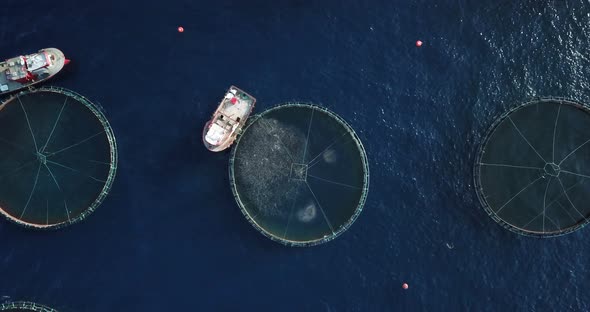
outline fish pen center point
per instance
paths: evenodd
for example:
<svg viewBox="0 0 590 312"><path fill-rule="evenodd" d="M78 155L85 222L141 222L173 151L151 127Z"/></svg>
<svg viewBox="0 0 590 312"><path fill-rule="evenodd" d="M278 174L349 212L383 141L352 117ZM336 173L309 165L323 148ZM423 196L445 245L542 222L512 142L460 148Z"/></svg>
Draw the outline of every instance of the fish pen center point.
<svg viewBox="0 0 590 312"><path fill-rule="evenodd" d="M558 177L560 173L560 166L554 163L546 163L544 167L544 170L546 174L554 177Z"/></svg>
<svg viewBox="0 0 590 312"><path fill-rule="evenodd" d="M307 172L308 166L307 164L293 163L291 164L290 179L294 180L305 181L307 180Z"/></svg>
<svg viewBox="0 0 590 312"><path fill-rule="evenodd" d="M41 164L46 164L47 160L47 155L46 155L42 152L37 152L36 155L37 153L37 158Z"/></svg>

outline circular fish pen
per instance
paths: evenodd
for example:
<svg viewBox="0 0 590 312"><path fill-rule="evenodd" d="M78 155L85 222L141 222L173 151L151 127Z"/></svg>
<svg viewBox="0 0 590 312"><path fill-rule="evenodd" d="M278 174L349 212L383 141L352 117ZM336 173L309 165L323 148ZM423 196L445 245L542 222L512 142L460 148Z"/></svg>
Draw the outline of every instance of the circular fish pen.
<svg viewBox="0 0 590 312"><path fill-rule="evenodd" d="M56 228L71 224L84 219L98 207L107 195L113 182L117 166L117 155L116 142L112 129L100 108L81 95L65 89L52 87L23 91L11 97L0 104L0 172L0 212L11 221L23 226L37 228Z"/></svg>
<svg viewBox="0 0 590 312"><path fill-rule="evenodd" d="M330 241L346 230L361 213L369 189L369 171L366 153L360 139L349 125L340 117L324 108L308 104L290 103L273 108L253 117L236 141L230 160L229 170L232 192L242 212L254 227L272 240L291 246L310 246Z"/></svg>
<svg viewBox="0 0 590 312"><path fill-rule="evenodd" d="M36 303L30 302L20 301L18 302L12 302L0 304L0 311L17 312L57 312L57 310Z"/></svg>
<svg viewBox="0 0 590 312"><path fill-rule="evenodd" d="M479 148L474 169L474 180L478 197L486 212L498 223L512 231L524 235L548 237L561 235L575 231L588 223L590 216L590 107L576 101L559 98L541 98L520 105L506 112L493 123Z"/></svg>

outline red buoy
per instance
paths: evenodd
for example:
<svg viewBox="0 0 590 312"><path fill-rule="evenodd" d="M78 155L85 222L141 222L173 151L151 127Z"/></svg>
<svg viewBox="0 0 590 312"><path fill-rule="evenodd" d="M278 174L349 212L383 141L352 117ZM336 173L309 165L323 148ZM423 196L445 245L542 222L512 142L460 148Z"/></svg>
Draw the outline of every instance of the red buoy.
<svg viewBox="0 0 590 312"><path fill-rule="evenodd" d="M416 47L421 47L423 44L424 43L420 40L417 40L416 43Z"/></svg>
<svg viewBox="0 0 590 312"><path fill-rule="evenodd" d="M181 26L178 27L178 32L180 33L184 32L184 28Z"/></svg>
<svg viewBox="0 0 590 312"><path fill-rule="evenodd" d="M407 283L403 283L402 286L403 289L406 290L410 287L409 286Z"/></svg>

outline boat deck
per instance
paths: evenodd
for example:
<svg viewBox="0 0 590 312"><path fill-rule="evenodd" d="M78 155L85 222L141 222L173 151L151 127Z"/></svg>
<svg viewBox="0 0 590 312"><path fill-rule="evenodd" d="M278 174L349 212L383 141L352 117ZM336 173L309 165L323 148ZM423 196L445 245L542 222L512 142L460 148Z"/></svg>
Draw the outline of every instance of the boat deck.
<svg viewBox="0 0 590 312"><path fill-rule="evenodd" d="M244 125L252 110L255 104L256 99L235 86L231 86L220 103L211 120L207 125L203 133L203 140L207 148L212 151L220 151L228 147L232 144L239 131ZM212 123L216 127L211 127Z"/></svg>
<svg viewBox="0 0 590 312"><path fill-rule="evenodd" d="M24 70L18 67L25 64L19 64L19 57L15 57L2 62L0 62L0 94L17 90L45 80L54 75L62 69L65 62L65 58L62 52L53 48L47 48L33 54L27 55L25 56L31 58L32 72L36 75L36 79L30 82L24 83L16 81L10 80L6 77L8 71L17 76L20 76L19 71ZM48 53L49 56L52 57L52 63L46 67L39 67L36 62L40 61L36 57L42 52Z"/></svg>
<svg viewBox="0 0 590 312"><path fill-rule="evenodd" d="M224 99L222 104L221 113L225 118L229 118L229 121L236 123L241 121L250 111L252 107L253 101L249 98L244 97L242 100L240 97L240 93L237 94L240 99L235 102L237 103L232 103L230 99Z"/></svg>

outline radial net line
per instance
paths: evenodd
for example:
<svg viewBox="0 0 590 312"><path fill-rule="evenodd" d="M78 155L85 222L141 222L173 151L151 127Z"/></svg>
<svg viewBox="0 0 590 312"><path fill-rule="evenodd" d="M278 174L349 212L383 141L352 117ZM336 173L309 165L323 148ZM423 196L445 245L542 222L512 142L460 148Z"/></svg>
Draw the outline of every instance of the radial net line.
<svg viewBox="0 0 590 312"><path fill-rule="evenodd" d="M81 155L81 156L74 153L67 154L67 158L73 160L80 160L80 162L86 162L91 163L94 167L94 164L110 165L114 165L112 163L108 162L101 161L93 159L88 159L89 155ZM100 153L101 152L96 152L93 156L99 156L101 155L96 155ZM109 151L105 151L106 154Z"/></svg>
<svg viewBox="0 0 590 312"><path fill-rule="evenodd" d="M552 150L552 162L555 162L555 148L556 130L558 128L556 128L558 120L560 114L561 104L558 106L558 110L554 125L553 139Z"/></svg>
<svg viewBox="0 0 590 312"><path fill-rule="evenodd" d="M554 198L547 206L548 208L552 206L554 203L558 202L559 199L564 195L563 191L562 193ZM568 192L580 184L584 182L582 181L583 180L579 181L574 184L566 189Z"/></svg>
<svg viewBox="0 0 590 312"><path fill-rule="evenodd" d="M544 212L542 212L540 213L534 217L529 221L525 224L520 227L524 229L540 216L544 214ZM544 228L544 226L542 227ZM544 231L544 229L542 230Z"/></svg>
<svg viewBox="0 0 590 312"><path fill-rule="evenodd" d="M321 212L333 235L334 234L335 234L334 230L324 211L315 194L306 180L305 182L307 186L314 198L319 207Z"/></svg>
<svg viewBox="0 0 590 312"><path fill-rule="evenodd" d="M107 165L111 165L111 163L101 161L93 160L88 160L89 162L101 164Z"/></svg>
<svg viewBox="0 0 590 312"><path fill-rule="evenodd" d="M43 152L47 146L51 139L55 129L61 117L63 111L65 107L68 97L66 97L58 115L55 121L49 136L48 137L44 145L41 150Z"/></svg>
<svg viewBox="0 0 590 312"><path fill-rule="evenodd" d="M558 176L557 178L565 195L568 201L577 213L581 216L586 220L588 219L575 207L575 206L571 200L565 189L565 188L560 178Z"/></svg>
<svg viewBox="0 0 590 312"><path fill-rule="evenodd" d="M549 179L547 183L547 184L543 199L543 212L542 210L543 218L543 232L545 232L545 224L546 206L546 198L549 187L553 179Z"/></svg>
<svg viewBox="0 0 590 312"><path fill-rule="evenodd" d="M524 225L520 227L522 228L526 228L526 227L540 216L544 214L544 212L542 212L540 213ZM547 216L544 216L544 218L547 218L551 223L557 227L557 229L561 229L561 226L559 225L551 218ZM543 222L543 232L545 232L545 228L544 221Z"/></svg>
<svg viewBox="0 0 590 312"><path fill-rule="evenodd" d="M548 163L544 159L539 153L526 138L521 132L514 122L513 121L509 115L508 118L516 130L519 134L533 150L543 161L544 163Z"/></svg>
<svg viewBox="0 0 590 312"><path fill-rule="evenodd" d="M48 200L49 202L48 195L48 183L43 183L43 190L44 190L43 194L45 199L46 205L46 220L45 224L49 223L48 222L48 211L47 213L48 205ZM42 207L41 203L40 205L39 203L39 207ZM41 192L41 191L42 190L38 191ZM41 222L38 223L41 224Z"/></svg>
<svg viewBox="0 0 590 312"><path fill-rule="evenodd" d="M590 176L572 172L565 170L560 170L560 172L563 172L569 174L586 178L590 178Z"/></svg>
<svg viewBox="0 0 590 312"><path fill-rule="evenodd" d="M44 224L48 225L49 223L49 200L48 196L49 192L49 188L48 184L44 184L44 193L46 201L46 223Z"/></svg>
<svg viewBox="0 0 590 312"><path fill-rule="evenodd" d="M79 163L86 162L90 164L90 165L96 167L97 165L95 164L106 165L113 165L113 163L96 160L92 159L88 159L88 155L81 155L81 156L74 153L71 153L67 155L67 159L70 160L78 160L81 162ZM93 156L101 156L95 154L99 154L99 152L95 152ZM104 153L108 153L108 150L107 152Z"/></svg>
<svg viewBox="0 0 590 312"><path fill-rule="evenodd" d="M256 213L253 215L249 217L253 220L255 220L257 216L261 213L261 210L259 209L257 209ZM245 207L249 204L251 203L246 204L244 201L241 201L245 211L246 208Z"/></svg>
<svg viewBox="0 0 590 312"><path fill-rule="evenodd" d="M295 159L289 151L289 150L286 145L285 145L280 137L280 136L277 135L277 139L278 139L280 144L285 148L285 150L290 158L292 162L295 162ZM265 124L266 122L262 117L259 119L261 122L261 124ZM272 129L272 127L265 126L266 130L267 129L270 133Z"/></svg>
<svg viewBox="0 0 590 312"><path fill-rule="evenodd" d="M57 151L49 153L47 156L52 156L57 154L74 147L79 145L105 132L104 128L103 130L84 139L78 142L67 147L61 149Z"/></svg>
<svg viewBox="0 0 590 312"><path fill-rule="evenodd" d="M288 221L284 232L283 237L287 238L288 228L289 228L291 219L293 214L294 208L295 205L297 200L297 196L299 192L300 186L300 184L298 184L297 187L290 212L288 219Z"/></svg>
<svg viewBox="0 0 590 312"><path fill-rule="evenodd" d="M1 176L0 175L0 180L1 180L6 177L7 177L16 173L22 169L32 164L37 160L35 159L34 159L24 163L23 164L12 171L8 173Z"/></svg>
<svg viewBox="0 0 590 312"><path fill-rule="evenodd" d="M561 227L559 223L560 222L557 222L550 217L546 215L545 214L545 218L551 222L558 230L562 228Z"/></svg>
<svg viewBox="0 0 590 312"><path fill-rule="evenodd" d="M47 165L46 162L44 165L50 174L52 178L58 189L58 190L62 191L62 190L58 182L57 181L57 180L51 170Z"/></svg>
<svg viewBox="0 0 590 312"><path fill-rule="evenodd" d="M575 152L586 144L590 142L590 139L586 141L579 146L571 152L563 159L560 161L558 165L560 165L568 158L575 153Z"/></svg>
<svg viewBox="0 0 590 312"><path fill-rule="evenodd" d="M499 214L502 209L515 198L521 193L529 187L541 179L542 179L542 176L533 181L523 188L511 198L494 213Z"/></svg>
<svg viewBox="0 0 590 312"><path fill-rule="evenodd" d="M71 170L80 174L81 175L85 176L98 182L105 183L106 183L106 181L98 179L92 176L86 174L82 172L81 171L70 167L50 160L47 160L47 162L64 168Z"/></svg>
<svg viewBox="0 0 590 312"><path fill-rule="evenodd" d="M71 221L68 207L67 208L67 203L65 199L64 200L64 207L67 214L68 220L69 221Z"/></svg>
<svg viewBox="0 0 590 312"><path fill-rule="evenodd" d="M243 157L238 157L236 156L232 158L233 163L236 167L240 167L245 164L252 161L252 159L251 158ZM288 167L293 164L288 163L281 164L280 168L289 172L291 167ZM289 174L280 174L284 176L289 176ZM103 163L106 164L108 163Z"/></svg>
<svg viewBox="0 0 590 312"><path fill-rule="evenodd" d="M507 167L512 168L531 169L540 170L544 170L544 168L536 167L524 166L514 165L502 164L490 163L486 163L480 162L479 164L481 165L488 166Z"/></svg>
<svg viewBox="0 0 590 312"><path fill-rule="evenodd" d="M337 136L336 137L327 147L318 154L310 161L308 162L308 166L311 166L314 160L315 160L319 157L326 151L331 147L343 136L348 132L346 131L344 131L341 135Z"/></svg>
<svg viewBox="0 0 590 312"><path fill-rule="evenodd" d="M563 205L559 202L557 202L558 206L573 220L571 221L577 222L580 220L576 220Z"/></svg>
<svg viewBox="0 0 590 312"><path fill-rule="evenodd" d="M22 219L23 216L26 211L31 200L37 185L38 180L41 167L41 163L39 163L39 164L33 187L31 191L25 206L19 218L20 219Z"/></svg>
<svg viewBox="0 0 590 312"><path fill-rule="evenodd" d="M26 120L32 137L34 142L36 152L39 152L34 134L33 133L32 128L29 121L28 115L21 100L19 96L17 96L17 98L19 101L21 107L25 115Z"/></svg>
<svg viewBox="0 0 590 312"><path fill-rule="evenodd" d="M362 187L355 186L347 184L334 181L326 179L316 176L312 175L308 173L307 176L312 177L319 180L329 183L346 187L357 189L362 189Z"/></svg>
<svg viewBox="0 0 590 312"><path fill-rule="evenodd" d="M309 140L310 132L313 119L314 110L312 110L311 113L310 121L309 122L307 134L305 143L304 147L304 151L301 163L305 163L305 157Z"/></svg>
<svg viewBox="0 0 590 312"><path fill-rule="evenodd" d="M248 217L253 220L257 217L260 212L260 210L257 210L255 214L251 215L249 213L246 208L247 205L248 207L251 203L252 202L247 202L242 198L238 195L233 197L238 201L238 197L239 199L239 205L241 210L246 212Z"/></svg>
<svg viewBox="0 0 590 312"><path fill-rule="evenodd" d="M521 228L525 228L540 216L545 214L542 212L540 213L534 217L528 222L525 225L521 226ZM558 229L562 228L551 218L547 216L544 216L544 218L546 218L558 228L556 229ZM544 221L543 222L543 232L545 232L545 228Z"/></svg>
<svg viewBox="0 0 590 312"><path fill-rule="evenodd" d="M321 163L321 159L323 158L319 158L312 164L308 165L308 170L318 164ZM354 141L353 137L351 135L348 140L341 142L342 145L347 144Z"/></svg>

